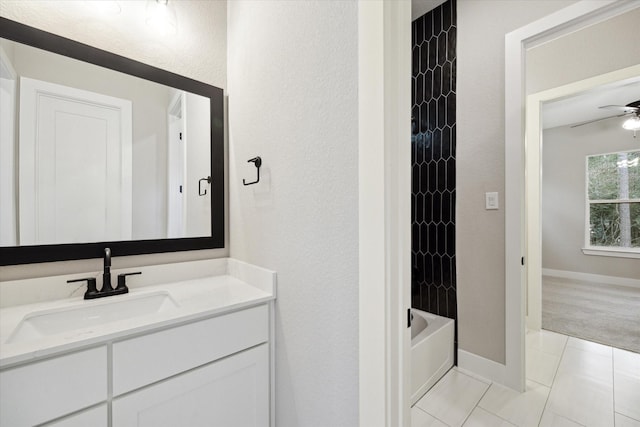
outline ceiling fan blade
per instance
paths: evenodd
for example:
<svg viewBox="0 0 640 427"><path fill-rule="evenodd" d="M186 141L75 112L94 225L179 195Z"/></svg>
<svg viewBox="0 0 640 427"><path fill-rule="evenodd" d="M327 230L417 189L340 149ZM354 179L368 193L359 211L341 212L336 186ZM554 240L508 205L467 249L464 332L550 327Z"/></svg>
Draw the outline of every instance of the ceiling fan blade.
<svg viewBox="0 0 640 427"><path fill-rule="evenodd" d="M632 112L624 112L626 113L606 117L587 121L572 125L570 128L574 128L578 127L592 123L600 121L618 117L622 117L627 115L631 113Z"/></svg>
<svg viewBox="0 0 640 427"><path fill-rule="evenodd" d="M634 112L640 110L640 108L634 106L626 105L628 106L616 105L604 105L606 106L601 106L597 108L602 109L614 110L623 111L626 113Z"/></svg>

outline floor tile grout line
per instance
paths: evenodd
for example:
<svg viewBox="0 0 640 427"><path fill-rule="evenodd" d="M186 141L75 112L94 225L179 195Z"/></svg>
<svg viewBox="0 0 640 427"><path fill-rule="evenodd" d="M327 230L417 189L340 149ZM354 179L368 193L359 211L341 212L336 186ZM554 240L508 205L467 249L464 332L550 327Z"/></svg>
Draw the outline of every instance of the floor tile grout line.
<svg viewBox="0 0 640 427"><path fill-rule="evenodd" d="M494 381L490 382L480 398L476 403L475 405L467 415L463 421L461 425L462 427L466 423L470 416L477 407L478 407L479 403L484 397L493 383L493 382Z"/></svg>
<svg viewBox="0 0 640 427"><path fill-rule="evenodd" d="M434 415L425 410L421 408L416 405L414 405L414 407L435 419L443 424L448 427L452 427L450 425L445 422Z"/></svg>
<svg viewBox="0 0 640 427"><path fill-rule="evenodd" d="M540 427L541 422L548 405L555 382L556 376L561 362L567 347L569 341L569 337L565 335L567 338L564 343L558 364L555 372L551 382L551 386L549 387L549 391L546 399L545 400L545 404L543 408L542 412L538 421L538 427Z"/></svg>
<svg viewBox="0 0 640 427"><path fill-rule="evenodd" d="M611 347L611 357L612 379L612 389L613 415L613 425L615 426L616 422L615 421L616 407L615 402L616 404L616 398L615 377L615 353L613 347Z"/></svg>

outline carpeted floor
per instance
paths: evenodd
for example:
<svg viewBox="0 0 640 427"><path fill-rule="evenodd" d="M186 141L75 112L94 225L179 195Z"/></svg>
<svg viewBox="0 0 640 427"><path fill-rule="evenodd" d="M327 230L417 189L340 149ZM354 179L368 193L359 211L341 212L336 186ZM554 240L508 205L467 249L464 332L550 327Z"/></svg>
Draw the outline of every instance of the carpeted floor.
<svg viewBox="0 0 640 427"><path fill-rule="evenodd" d="M542 327L545 329L603 344L640 353L640 288L626 287L566 279L547 276L543 276L542 283Z"/></svg>

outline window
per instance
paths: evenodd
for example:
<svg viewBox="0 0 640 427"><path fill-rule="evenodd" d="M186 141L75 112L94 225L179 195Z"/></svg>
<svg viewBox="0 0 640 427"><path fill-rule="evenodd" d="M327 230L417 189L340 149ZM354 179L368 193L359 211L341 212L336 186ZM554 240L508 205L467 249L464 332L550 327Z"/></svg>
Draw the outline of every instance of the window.
<svg viewBox="0 0 640 427"><path fill-rule="evenodd" d="M587 156L587 192L586 215L587 221L585 253L603 251L622 253L640 254L640 150ZM603 255L603 253L590 253Z"/></svg>

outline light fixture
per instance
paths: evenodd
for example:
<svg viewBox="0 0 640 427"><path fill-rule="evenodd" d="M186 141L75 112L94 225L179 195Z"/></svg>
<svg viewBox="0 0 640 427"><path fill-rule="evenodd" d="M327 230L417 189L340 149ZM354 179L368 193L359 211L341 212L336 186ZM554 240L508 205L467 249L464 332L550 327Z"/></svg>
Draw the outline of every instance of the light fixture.
<svg viewBox="0 0 640 427"><path fill-rule="evenodd" d="M625 121L622 125L623 128L627 130L632 130L634 138L636 137L636 132L640 130L640 115L636 114L630 118Z"/></svg>
<svg viewBox="0 0 640 427"><path fill-rule="evenodd" d="M146 23L154 33L165 35L171 35L176 34L177 30L176 17L175 11L169 5L169 0L147 0L146 17Z"/></svg>

